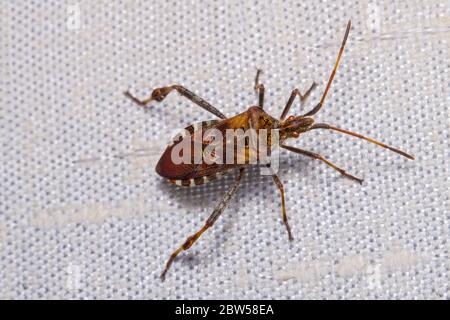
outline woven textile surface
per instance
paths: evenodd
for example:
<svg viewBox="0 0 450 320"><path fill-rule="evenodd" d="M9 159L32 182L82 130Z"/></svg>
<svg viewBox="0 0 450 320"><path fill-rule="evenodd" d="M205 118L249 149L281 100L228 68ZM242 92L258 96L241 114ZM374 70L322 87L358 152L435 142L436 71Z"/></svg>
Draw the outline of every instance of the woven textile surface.
<svg viewBox="0 0 450 320"><path fill-rule="evenodd" d="M446 0L412 1L361 0L357 1L36 1L0 1L0 299L80 299L224 299L371 299L449 299L450 283L450 195L449 191L450 153L450 2ZM305 91L314 81L319 85L302 106L297 99L290 114L301 114L318 103L335 61L348 19L353 23L345 51L324 108L316 116L317 120L352 130L396 146L416 156L415 162L356 138L322 130L314 130L286 143L319 153L365 181L361 185L343 177L322 162L285 151L281 152L279 174L286 191L286 206L295 241L289 242L281 217L281 196L271 177L261 175L257 167L247 170L237 194L219 220L192 248L180 255L162 283L159 276L169 255L204 222L235 179L236 172L203 186L184 189L168 183L153 171L166 144L178 129L215 117L175 93L145 109L123 96L126 88L142 99L148 96L153 88L178 83L197 93L230 117L257 103L253 83L257 67L263 69L261 80L266 88L265 111L278 118L293 88Z"/></svg>

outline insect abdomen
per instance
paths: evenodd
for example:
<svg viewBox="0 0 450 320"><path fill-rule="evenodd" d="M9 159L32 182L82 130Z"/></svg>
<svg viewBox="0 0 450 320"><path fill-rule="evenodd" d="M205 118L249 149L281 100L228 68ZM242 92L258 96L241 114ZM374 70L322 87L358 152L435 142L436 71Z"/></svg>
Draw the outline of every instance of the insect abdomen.
<svg viewBox="0 0 450 320"><path fill-rule="evenodd" d="M208 168L211 170L205 170L204 166L192 163L184 163L176 164L173 162L171 157L172 149L181 139L188 138L187 135L192 137L196 131L201 129L205 130L213 126L219 122L219 120L210 120L193 124L185 128L185 130L175 136L168 144L167 148L161 157L156 167L156 172L170 182L180 186L191 186L203 184L215 179L222 174L219 172L211 172L214 167Z"/></svg>
<svg viewBox="0 0 450 320"><path fill-rule="evenodd" d="M227 173L228 172L218 172L220 173L216 173L206 176L199 177L191 179L169 179L168 181L179 186L188 187L194 186L201 185L214 180Z"/></svg>

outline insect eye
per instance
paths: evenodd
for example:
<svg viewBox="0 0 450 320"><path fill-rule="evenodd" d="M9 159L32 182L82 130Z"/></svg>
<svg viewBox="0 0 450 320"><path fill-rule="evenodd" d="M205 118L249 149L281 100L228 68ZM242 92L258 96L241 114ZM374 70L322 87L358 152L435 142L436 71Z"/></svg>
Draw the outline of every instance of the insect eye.
<svg viewBox="0 0 450 320"><path fill-rule="evenodd" d="M289 116L288 119L290 121L294 120L294 116Z"/></svg>

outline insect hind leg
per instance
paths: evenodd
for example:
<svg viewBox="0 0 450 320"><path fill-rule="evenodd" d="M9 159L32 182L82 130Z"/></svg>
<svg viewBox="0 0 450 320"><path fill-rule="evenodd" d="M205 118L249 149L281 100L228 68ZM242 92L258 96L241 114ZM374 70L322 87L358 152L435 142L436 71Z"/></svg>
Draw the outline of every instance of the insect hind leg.
<svg viewBox="0 0 450 320"><path fill-rule="evenodd" d="M140 100L134 96L128 91L123 92L126 96L139 105L143 106L147 106L150 102L155 101L160 102L164 100L170 92L174 90L194 103L204 109L210 112L220 118L226 119L226 116L216 108L208 102L194 93L183 86L179 85L173 85L154 89L150 97L144 100Z"/></svg>
<svg viewBox="0 0 450 320"><path fill-rule="evenodd" d="M192 235L187 238L183 244L176 250L172 253L166 264L165 268L160 276L163 281L165 280L165 277L168 271L176 257L183 251L188 250L198 239L202 234L214 224L223 212L227 206L229 202L237 190L244 172L244 169L240 169L239 173L235 180L234 184L232 186L227 192L221 201L206 221L202 228Z"/></svg>

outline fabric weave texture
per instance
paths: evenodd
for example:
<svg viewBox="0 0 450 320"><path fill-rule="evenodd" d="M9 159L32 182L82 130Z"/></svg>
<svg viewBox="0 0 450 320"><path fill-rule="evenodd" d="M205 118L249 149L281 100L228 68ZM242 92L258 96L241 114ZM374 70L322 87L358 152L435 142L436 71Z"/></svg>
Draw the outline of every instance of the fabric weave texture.
<svg viewBox="0 0 450 320"><path fill-rule="evenodd" d="M450 4L448 0L410 1L357 0L353 1L65 1L0 1L0 299L293 299L449 299L450 165ZM189 235L198 230L231 185L237 172L203 186L185 189L169 184L153 170L166 144L177 130L199 121L215 118L176 93L144 109L134 104L122 94L126 88L141 98L147 97L153 88L178 83L188 87L230 117L257 103L253 82L257 67L263 69L261 80L266 88L266 112L278 117L294 87L304 92L314 80L318 85L304 106L297 99L290 114L302 114L318 102L329 77L349 18L354 23L333 86L317 120L370 136L416 155L413 162L362 140L317 129L287 144L319 153L365 181L362 185L344 178L323 163L285 151L281 152L279 175L286 189L286 206L295 241L289 242L281 218L281 198L271 176L262 176L257 168L247 170L237 195L213 228L207 231L195 245L176 260L163 283L158 278L168 257Z"/></svg>

